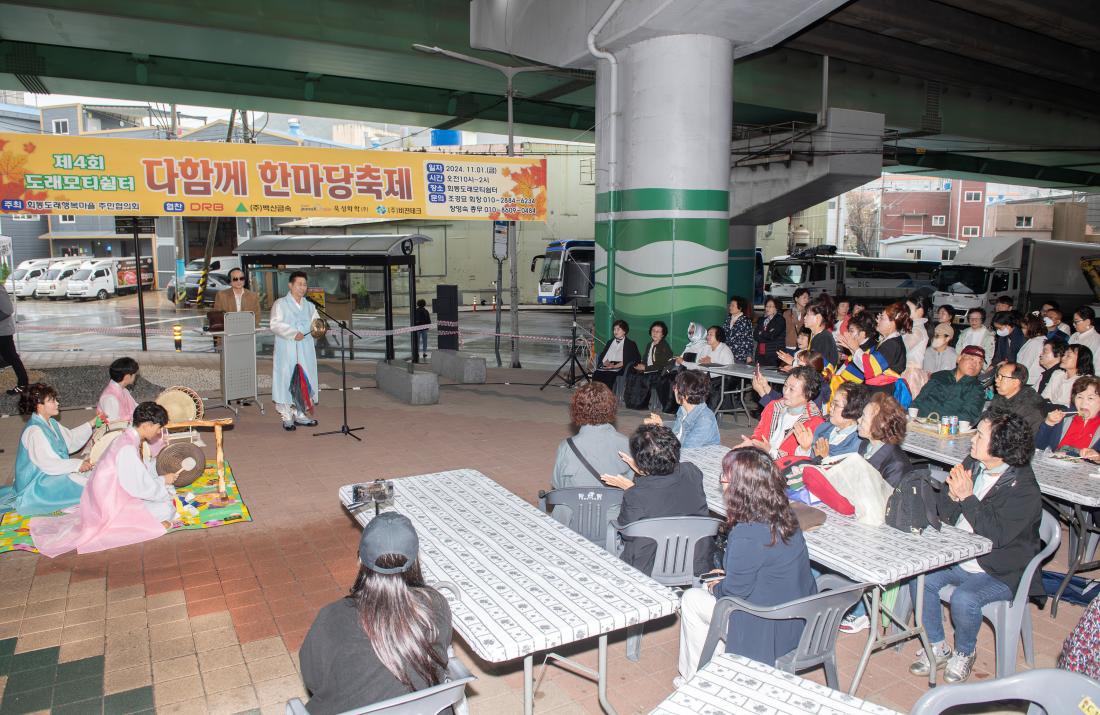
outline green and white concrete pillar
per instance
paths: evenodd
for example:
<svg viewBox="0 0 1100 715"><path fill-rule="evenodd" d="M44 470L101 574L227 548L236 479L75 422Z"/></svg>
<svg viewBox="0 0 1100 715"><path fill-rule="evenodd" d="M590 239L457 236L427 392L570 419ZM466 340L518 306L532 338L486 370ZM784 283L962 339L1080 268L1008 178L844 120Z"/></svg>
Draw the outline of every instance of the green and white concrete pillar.
<svg viewBox="0 0 1100 715"><path fill-rule="evenodd" d="M670 35L638 42L616 53L618 95L612 115L610 65L602 60L597 68L597 183L595 293L597 334L605 339L615 319L626 319L641 346L650 322L660 319L668 323L673 349L683 346L690 321L716 325L724 319L727 296L727 258L730 247L729 211L733 52L729 40L705 35Z"/></svg>

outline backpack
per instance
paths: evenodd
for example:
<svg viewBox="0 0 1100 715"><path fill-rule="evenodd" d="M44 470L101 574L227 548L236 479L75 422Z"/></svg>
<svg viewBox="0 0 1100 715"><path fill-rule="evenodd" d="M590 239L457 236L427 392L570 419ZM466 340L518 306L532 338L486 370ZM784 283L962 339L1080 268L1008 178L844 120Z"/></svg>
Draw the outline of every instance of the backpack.
<svg viewBox="0 0 1100 715"><path fill-rule="evenodd" d="M909 472L894 489L887 502L885 514L885 524L904 532L920 533L930 526L939 531L941 524L936 508L936 492L935 484L928 469L920 469Z"/></svg>

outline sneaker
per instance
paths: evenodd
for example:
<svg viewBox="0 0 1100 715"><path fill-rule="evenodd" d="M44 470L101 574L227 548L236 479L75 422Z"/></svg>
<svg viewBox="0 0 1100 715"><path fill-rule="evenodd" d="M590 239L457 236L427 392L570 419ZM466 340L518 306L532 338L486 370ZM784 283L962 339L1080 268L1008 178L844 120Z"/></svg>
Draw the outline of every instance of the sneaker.
<svg viewBox="0 0 1100 715"><path fill-rule="evenodd" d="M840 632L848 634L857 633L869 629L870 624L869 617L865 615L861 615L857 616L852 614L848 614L843 619L839 627Z"/></svg>
<svg viewBox="0 0 1100 715"><path fill-rule="evenodd" d="M295 431L296 429L294 422L289 422L283 421L282 425L285 431Z"/></svg>
<svg viewBox="0 0 1100 715"><path fill-rule="evenodd" d="M11 395L19 395L23 394L26 389L26 386L16 386L16 387L6 390L6 394Z"/></svg>
<svg viewBox="0 0 1100 715"><path fill-rule="evenodd" d="M304 416L297 416L293 419L295 424L309 427L316 426L319 422L315 419Z"/></svg>
<svg viewBox="0 0 1100 715"><path fill-rule="evenodd" d="M923 648L918 651L916 660L909 667L909 672L916 676L928 676L930 672L930 664L927 656ZM951 655L950 651L948 651L945 644L942 643L938 644L933 644L933 652L935 657L937 670L946 666Z"/></svg>
<svg viewBox="0 0 1100 715"><path fill-rule="evenodd" d="M947 663L944 675L944 682L948 684L960 683L965 681L970 677L976 658L976 653L969 655L963 654L956 651L951 656Z"/></svg>

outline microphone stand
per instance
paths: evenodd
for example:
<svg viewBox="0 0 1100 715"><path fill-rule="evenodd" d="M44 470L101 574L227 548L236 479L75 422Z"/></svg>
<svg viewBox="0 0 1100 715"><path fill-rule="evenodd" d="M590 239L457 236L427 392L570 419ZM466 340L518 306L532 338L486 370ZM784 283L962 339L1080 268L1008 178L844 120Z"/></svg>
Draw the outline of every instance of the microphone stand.
<svg viewBox="0 0 1100 715"><path fill-rule="evenodd" d="M340 330L339 343L341 362L341 388L343 421L340 429L336 430L314 433L313 436L324 436L336 434L341 434L352 437L358 441L363 441L354 432L364 430L363 426L351 428L348 424L346 374L346 363L344 345L344 336L345 332L362 339L360 335L348 327L346 321L337 319L326 311L314 301L310 299L317 311L325 318L338 324Z"/></svg>

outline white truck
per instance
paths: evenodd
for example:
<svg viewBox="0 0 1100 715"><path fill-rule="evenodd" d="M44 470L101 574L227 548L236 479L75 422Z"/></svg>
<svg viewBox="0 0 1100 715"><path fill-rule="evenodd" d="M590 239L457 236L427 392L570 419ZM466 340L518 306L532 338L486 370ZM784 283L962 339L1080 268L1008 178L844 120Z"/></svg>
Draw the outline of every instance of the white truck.
<svg viewBox="0 0 1100 715"><path fill-rule="evenodd" d="M85 261L75 273L70 277L66 293L67 297L81 299L88 298L105 299L112 295L135 291L137 287L136 259L131 258L104 258ZM144 290L153 286L154 267L151 257L142 257L142 283Z"/></svg>
<svg viewBox="0 0 1100 715"><path fill-rule="evenodd" d="M1017 311L1037 310L1045 300L1056 300L1067 317L1077 308L1095 302L1095 295L1082 271L1080 258L1098 252L1097 244L1034 239L1027 237L980 237L971 239L958 253L953 261L941 267L935 272L933 302L936 309L943 305L950 305L961 319L971 308L982 308L990 313L998 296L1008 295L1013 297Z"/></svg>
<svg viewBox="0 0 1100 715"><path fill-rule="evenodd" d="M53 261L44 275L39 278L35 292L35 297L53 300L66 297L69 280L79 268L84 261L79 258L66 258Z"/></svg>
<svg viewBox="0 0 1100 715"><path fill-rule="evenodd" d="M826 292L834 297L858 299L870 306L883 306L905 298L916 291L930 291L932 273L939 266L939 262L908 259L893 259L861 256L853 253L837 252L835 246L818 246L775 258L769 263L768 280L764 287L765 294L784 300L790 300L797 289L806 288L812 297Z"/></svg>
<svg viewBox="0 0 1100 715"><path fill-rule="evenodd" d="M6 282L5 287L10 295L18 297L34 297L39 279L47 272L51 259L32 259L21 262Z"/></svg>

